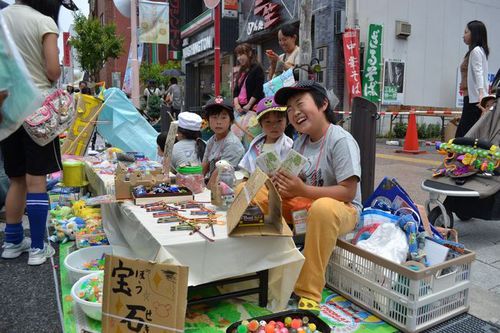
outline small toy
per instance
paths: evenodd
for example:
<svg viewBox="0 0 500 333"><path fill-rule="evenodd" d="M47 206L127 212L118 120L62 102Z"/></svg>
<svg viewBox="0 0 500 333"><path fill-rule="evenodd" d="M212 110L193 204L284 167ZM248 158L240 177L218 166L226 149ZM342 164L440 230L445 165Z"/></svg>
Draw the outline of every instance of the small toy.
<svg viewBox="0 0 500 333"><path fill-rule="evenodd" d="M84 300L91 302L98 303L102 303L103 291L103 278L104 278L103 274L98 277L95 277L85 280L82 284L78 293L78 297Z"/></svg>
<svg viewBox="0 0 500 333"><path fill-rule="evenodd" d="M243 214L240 219L239 225L242 226L257 226L264 225L264 215L260 208L256 205L249 205Z"/></svg>

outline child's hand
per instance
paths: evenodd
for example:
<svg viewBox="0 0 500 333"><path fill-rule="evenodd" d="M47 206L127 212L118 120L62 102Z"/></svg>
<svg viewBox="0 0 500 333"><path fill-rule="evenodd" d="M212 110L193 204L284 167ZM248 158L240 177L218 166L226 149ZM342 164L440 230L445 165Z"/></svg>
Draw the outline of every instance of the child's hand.
<svg viewBox="0 0 500 333"><path fill-rule="evenodd" d="M272 180L282 198L291 198L299 196L304 196L305 188L306 186L302 180L297 176L295 176L283 170L279 170L275 175Z"/></svg>

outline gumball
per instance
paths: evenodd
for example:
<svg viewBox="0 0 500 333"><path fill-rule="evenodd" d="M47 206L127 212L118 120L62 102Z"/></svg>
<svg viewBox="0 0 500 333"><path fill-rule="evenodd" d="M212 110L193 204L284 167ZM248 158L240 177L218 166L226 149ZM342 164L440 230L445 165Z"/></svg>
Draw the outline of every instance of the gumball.
<svg viewBox="0 0 500 333"><path fill-rule="evenodd" d="M238 325L237 329L237 333L247 333L248 331L248 329L246 325L241 324L239 325Z"/></svg>
<svg viewBox="0 0 500 333"><path fill-rule="evenodd" d="M303 327L299 327L297 330L297 333L305 333L305 331Z"/></svg>
<svg viewBox="0 0 500 333"><path fill-rule="evenodd" d="M290 333L297 333L297 330L295 328L291 328L287 331Z"/></svg>
<svg viewBox="0 0 500 333"><path fill-rule="evenodd" d="M317 328L315 324L314 323L310 323L308 326L308 328L312 331L310 332L315 332Z"/></svg>
<svg viewBox="0 0 500 333"><path fill-rule="evenodd" d="M265 327L265 333L274 333L275 331L275 325L271 324L267 324Z"/></svg>
<svg viewBox="0 0 500 333"><path fill-rule="evenodd" d="M265 320L261 320L259 323L260 326L265 327L267 323Z"/></svg>
<svg viewBox="0 0 500 333"><path fill-rule="evenodd" d="M301 327L302 325L302 321L299 319L293 319L291 323L291 327L295 329L297 329Z"/></svg>
<svg viewBox="0 0 500 333"><path fill-rule="evenodd" d="M289 333L289 332L288 328L284 327L283 327L280 329L280 333Z"/></svg>
<svg viewBox="0 0 500 333"><path fill-rule="evenodd" d="M306 316L305 315L302 319L303 324L305 324L309 323L309 318Z"/></svg>
<svg viewBox="0 0 500 333"><path fill-rule="evenodd" d="M276 327L280 329L284 328L285 326L285 324L283 322L279 321L277 322L276 323Z"/></svg>
<svg viewBox="0 0 500 333"><path fill-rule="evenodd" d="M284 319L284 323L286 327L290 327L290 326L292 322L292 318L291 317L287 317Z"/></svg>
<svg viewBox="0 0 500 333"><path fill-rule="evenodd" d="M259 327L259 322L256 320L252 320L248 325L248 330L252 331L256 331Z"/></svg>

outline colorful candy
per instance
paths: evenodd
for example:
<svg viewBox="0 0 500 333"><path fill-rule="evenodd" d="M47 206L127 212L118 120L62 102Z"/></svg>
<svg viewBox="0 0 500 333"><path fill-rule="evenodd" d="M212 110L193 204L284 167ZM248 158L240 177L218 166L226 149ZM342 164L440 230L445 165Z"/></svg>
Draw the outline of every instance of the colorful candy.
<svg viewBox="0 0 500 333"><path fill-rule="evenodd" d="M78 292L78 296L82 299L91 302L102 303L103 291L103 274L101 274L97 277L93 277L88 279L84 281L80 287L80 291Z"/></svg>
<svg viewBox="0 0 500 333"><path fill-rule="evenodd" d="M315 323L311 322L309 317L305 316L301 318L297 318L287 317L282 321L276 321L272 320L268 322L264 320L258 321L254 319L250 321L245 320L241 322L233 332L238 333L322 333L317 330L317 326Z"/></svg>
<svg viewBox="0 0 500 333"><path fill-rule="evenodd" d="M96 271L100 270L104 270L105 262L105 258L103 253L103 256L99 259L94 259L88 262L83 263L82 268L83 270Z"/></svg>

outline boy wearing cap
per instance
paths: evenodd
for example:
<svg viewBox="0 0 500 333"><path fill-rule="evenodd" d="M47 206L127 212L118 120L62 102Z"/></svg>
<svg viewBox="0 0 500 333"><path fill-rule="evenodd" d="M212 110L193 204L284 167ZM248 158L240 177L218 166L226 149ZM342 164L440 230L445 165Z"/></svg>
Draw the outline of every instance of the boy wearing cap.
<svg viewBox="0 0 500 333"><path fill-rule="evenodd" d="M205 115L214 134L208 141L202 163L204 176L208 179L214 170L216 162L220 160L226 160L236 169L245 152L244 148L240 140L233 133L230 128L234 120L233 107L232 103L220 96L216 96L208 101L204 107Z"/></svg>
<svg viewBox="0 0 500 333"><path fill-rule="evenodd" d="M172 154L171 164L174 169L184 165L201 165L205 149L205 144L201 138L201 131L202 118L197 114L189 112L181 112L178 117L178 127L177 138L178 142L174 144Z"/></svg>
<svg viewBox="0 0 500 333"><path fill-rule="evenodd" d="M272 179L283 200L283 209L287 208L287 202L299 197L310 199L312 203L308 211L304 253L305 261L294 289L295 294L299 296L299 309L306 309L318 313L321 294L325 284L325 274L329 259L335 247L338 237L354 229L362 208L360 185L361 172L359 147L353 137L341 127L333 124L333 114L325 87L313 81L300 81L293 86L280 89L275 96L275 101L279 104L287 106L287 114L290 122L302 136L294 142L293 148L306 158L307 162L299 176L294 176L284 171L279 171ZM267 209L267 202L257 202L261 208Z"/></svg>
<svg viewBox="0 0 500 333"><path fill-rule="evenodd" d="M260 125L263 132L254 138L250 144L248 150L243 157L238 167L245 173L246 178L255 171L256 163L256 158L261 154L270 151L275 151L282 161L293 146L293 140L284 134L286 126L286 107L277 104L272 97L264 97L257 105L256 112L257 114L256 118Z"/></svg>

